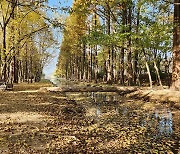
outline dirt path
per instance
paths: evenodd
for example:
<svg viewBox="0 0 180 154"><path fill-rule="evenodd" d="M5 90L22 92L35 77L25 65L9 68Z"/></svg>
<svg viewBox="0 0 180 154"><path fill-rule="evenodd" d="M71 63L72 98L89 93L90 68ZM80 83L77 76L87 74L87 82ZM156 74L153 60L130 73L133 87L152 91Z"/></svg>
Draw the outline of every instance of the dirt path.
<svg viewBox="0 0 180 154"><path fill-rule="evenodd" d="M128 97L137 99L141 99L147 101L155 101L163 103L166 103L173 107L178 108L176 109L180 109L180 91L174 91L167 89L160 90L146 89L140 89L138 90L126 95Z"/></svg>
<svg viewBox="0 0 180 154"><path fill-rule="evenodd" d="M31 88L19 86L14 92L0 92L0 153L11 153L15 154L24 153L53 153L51 154L58 153L128 153L134 151L140 152L144 150L154 152L161 149L169 152L178 151L177 147L179 146L177 141L180 135L179 122L180 113L177 109L173 111L173 123L177 126L174 130L174 134L177 139L163 138L159 144L159 138L148 138L144 136L147 131L146 128L139 126L139 117L143 117L147 112L151 113L152 106L154 109L157 104L151 103L146 104L146 102L129 100L125 107L121 100L112 102L104 102L100 103L101 110L101 115L97 118L96 102L88 102L86 97L80 95L74 94L76 99L71 98L64 93L50 92L38 92L36 86L35 87L31 86ZM132 109L132 115L127 119L120 114L115 113L121 111L116 111L115 106L119 106L120 110L127 108ZM157 105L161 108L161 104ZM124 121L128 119L128 123ZM150 145L151 149L147 149ZM172 149L171 146L175 147Z"/></svg>
<svg viewBox="0 0 180 154"><path fill-rule="evenodd" d="M132 93L133 92L138 90L138 88L136 87L128 87L112 86L107 86L109 85L102 87L104 86L93 86L95 87L87 86L79 86L73 85L75 86L67 87L46 87L40 88L39 92L49 92L47 91L52 92L116 92L120 94Z"/></svg>

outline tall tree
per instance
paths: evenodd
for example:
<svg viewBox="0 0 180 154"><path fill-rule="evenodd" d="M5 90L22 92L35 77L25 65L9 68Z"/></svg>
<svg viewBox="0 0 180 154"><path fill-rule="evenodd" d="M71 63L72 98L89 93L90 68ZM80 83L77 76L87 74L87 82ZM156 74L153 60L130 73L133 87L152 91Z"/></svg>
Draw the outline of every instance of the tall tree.
<svg viewBox="0 0 180 154"><path fill-rule="evenodd" d="M174 0L174 27L173 44L173 63L172 80L172 89L176 90L180 90L180 0Z"/></svg>
<svg viewBox="0 0 180 154"><path fill-rule="evenodd" d="M64 51L69 51L72 65L71 65L74 71L65 70L70 74L73 74L69 72L77 72L76 68L84 72L85 70L90 81L96 81L101 80L111 83L117 82L123 85L132 85L137 83L137 78L139 84L147 81L149 76L151 88L153 83L159 82L161 86L161 78L163 71L163 67L162 62L164 54L170 55L172 24L170 20L172 13L168 4L162 0L130 0L126 1L106 0L107 1L99 0L78 0L74 2L79 5L74 10L74 5L72 11L74 15L71 14L65 27L63 44L62 45ZM81 36L80 32L83 29L79 20L75 19L75 14L80 20L83 13L81 8L85 8L86 18L83 18L84 22L88 23L88 30L86 29ZM65 63L65 58L68 64L68 58L63 57L64 53L61 49L59 63ZM59 65L58 69L63 70L68 65ZM97 22L93 22L92 18L96 19L98 17L99 24L95 26ZM86 48L82 43L79 38L83 38L83 42L85 42ZM81 65L87 65L84 67ZM69 76L72 78L72 75ZM75 79L77 79L76 75Z"/></svg>
<svg viewBox="0 0 180 154"><path fill-rule="evenodd" d="M46 32L48 36L52 36L50 30L49 26L45 20L46 15L43 12L41 6L37 4L42 4L46 1L42 0L29 2L13 0L11 1L2 0L0 3L0 28L1 26L0 34L1 38L0 43L0 79L3 79L5 83L11 83L15 82L28 80L30 75L32 80L36 80L37 82L42 74L43 64L42 59L47 56L48 58L48 54L40 52L37 43L39 41L38 34ZM51 40L46 37L46 43L50 44ZM29 53L33 53L34 54L29 56ZM24 57L24 50L26 53ZM31 68L28 67L29 64Z"/></svg>

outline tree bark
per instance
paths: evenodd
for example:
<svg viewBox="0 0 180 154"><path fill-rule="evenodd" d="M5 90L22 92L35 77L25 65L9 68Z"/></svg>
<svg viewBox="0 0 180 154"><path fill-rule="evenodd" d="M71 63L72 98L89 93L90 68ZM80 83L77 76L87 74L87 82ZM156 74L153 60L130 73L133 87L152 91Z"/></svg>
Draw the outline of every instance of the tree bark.
<svg viewBox="0 0 180 154"><path fill-rule="evenodd" d="M124 45L124 41L123 43L123 47L121 48L120 61L120 84L123 85L125 84L125 80L124 76L125 66L123 65L125 65L124 61L125 55L124 57L125 52ZM127 11L126 5L123 3L123 6L124 10L123 8L122 20L122 24L125 28L126 25ZM122 33L125 33L126 32L123 27Z"/></svg>
<svg viewBox="0 0 180 154"><path fill-rule="evenodd" d="M149 78L150 88L152 88L152 80L150 71L149 66L147 61L145 62L146 66L147 72Z"/></svg>
<svg viewBox="0 0 180 154"><path fill-rule="evenodd" d="M175 28L174 26L173 44L173 64L172 79L172 83L171 87L173 90L177 90L180 91L180 0L174 0L174 24Z"/></svg>
<svg viewBox="0 0 180 154"><path fill-rule="evenodd" d="M134 80L133 78L134 82L134 84L137 84L137 81L139 81L138 76L138 60L139 54L138 56L138 51L139 50L135 49L134 58L134 72L133 76ZM136 34L140 33L139 32L140 17L141 6L138 6L137 11L137 17L136 21L137 19L136 24ZM138 46L138 39L136 39L137 46L136 44L137 48Z"/></svg>
<svg viewBox="0 0 180 154"><path fill-rule="evenodd" d="M86 46L87 45L83 44L83 80L86 80Z"/></svg>
<svg viewBox="0 0 180 154"><path fill-rule="evenodd" d="M159 83L160 86L163 87L160 76L158 67L157 67L155 59L154 60L154 68L155 68L158 79Z"/></svg>
<svg viewBox="0 0 180 154"><path fill-rule="evenodd" d="M94 67L95 71L94 74L95 72L94 78L95 76L95 83L97 83L98 67L98 63L97 54L98 56L97 51L97 46L96 44L94 48L95 52L94 61ZM94 22L95 31L97 31L97 15L95 11L95 24Z"/></svg>
<svg viewBox="0 0 180 154"><path fill-rule="evenodd" d="M150 88L154 87L153 86L152 83L152 79L149 66L148 63L148 62L145 51L144 50L143 48L142 50L144 54L145 59L145 63L147 71L148 76L149 78Z"/></svg>
<svg viewBox="0 0 180 154"><path fill-rule="evenodd" d="M111 70L112 72L111 67L111 48L109 44L108 46L108 56L107 71L107 83L111 83L112 81L112 76L110 75L112 74ZM110 9L107 5L107 11L106 9L107 13L107 33L110 37L111 31L111 14Z"/></svg>
<svg viewBox="0 0 180 154"><path fill-rule="evenodd" d="M93 52L92 54L93 50L92 52L92 47L90 47L90 81L92 81L93 77Z"/></svg>
<svg viewBox="0 0 180 154"><path fill-rule="evenodd" d="M3 74L3 78L5 83L7 80L7 62L6 49L6 27L4 24L3 31L3 49L4 61Z"/></svg>
<svg viewBox="0 0 180 154"><path fill-rule="evenodd" d="M18 83L18 61L15 55L14 57L14 83Z"/></svg>
<svg viewBox="0 0 180 154"><path fill-rule="evenodd" d="M127 61L128 59L127 66L127 73L128 81L128 85L131 86L133 85L133 77L132 62L132 58L131 43L131 35L129 35L128 38L128 50ZM129 7L128 20L128 30L129 34L131 31L132 22L131 24L132 21L132 6Z"/></svg>

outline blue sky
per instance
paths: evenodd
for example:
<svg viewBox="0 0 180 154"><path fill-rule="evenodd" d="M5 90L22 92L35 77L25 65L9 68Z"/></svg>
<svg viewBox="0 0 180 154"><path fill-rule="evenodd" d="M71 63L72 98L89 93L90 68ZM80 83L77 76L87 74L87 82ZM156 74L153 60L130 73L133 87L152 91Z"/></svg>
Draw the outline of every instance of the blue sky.
<svg viewBox="0 0 180 154"><path fill-rule="evenodd" d="M53 30L54 36L58 41L59 46L58 46L55 48L48 49L49 52L52 53L53 53L53 57L54 57L48 65L46 66L45 67L43 71L45 74L46 78L51 78L56 69L56 66L58 58L59 52L60 52L59 47L61 43L62 38L62 34L59 29L55 29ZM49 6L54 7L67 7L72 6L72 1L74 0L50 0L48 1L49 5ZM58 13L61 14L61 12ZM57 17L57 14L56 15Z"/></svg>

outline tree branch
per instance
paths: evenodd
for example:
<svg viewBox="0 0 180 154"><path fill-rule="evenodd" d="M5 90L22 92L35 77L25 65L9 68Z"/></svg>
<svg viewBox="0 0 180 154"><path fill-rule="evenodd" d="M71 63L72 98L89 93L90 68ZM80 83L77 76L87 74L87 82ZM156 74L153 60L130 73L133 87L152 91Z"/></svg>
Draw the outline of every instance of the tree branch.
<svg viewBox="0 0 180 154"><path fill-rule="evenodd" d="M4 26L8 26L7 25L12 17L12 16L14 13L14 11L17 5L17 0L16 0L13 6L10 14L7 20L5 21Z"/></svg>

